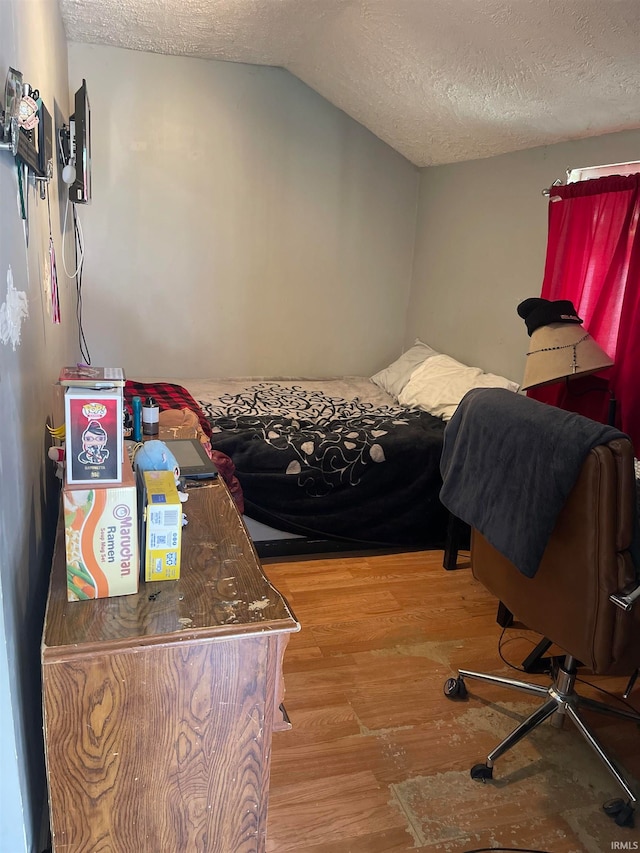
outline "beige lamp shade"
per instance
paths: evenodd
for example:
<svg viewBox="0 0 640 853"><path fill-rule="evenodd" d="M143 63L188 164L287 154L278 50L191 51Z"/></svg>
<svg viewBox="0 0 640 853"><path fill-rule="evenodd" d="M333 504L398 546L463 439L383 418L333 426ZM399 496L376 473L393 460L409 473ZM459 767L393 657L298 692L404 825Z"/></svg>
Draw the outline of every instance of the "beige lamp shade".
<svg viewBox="0 0 640 853"><path fill-rule="evenodd" d="M564 378L570 378L596 372L613 365L613 361L580 324L558 322L538 327L531 335L529 350L527 354L524 377L521 386L522 390L537 386L549 384Z"/></svg>

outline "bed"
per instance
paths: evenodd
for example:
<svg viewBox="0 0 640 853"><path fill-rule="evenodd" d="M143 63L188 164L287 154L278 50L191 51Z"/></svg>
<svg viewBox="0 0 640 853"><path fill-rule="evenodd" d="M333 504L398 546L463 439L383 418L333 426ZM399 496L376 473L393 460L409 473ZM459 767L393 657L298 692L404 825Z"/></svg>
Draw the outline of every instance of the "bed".
<svg viewBox="0 0 640 853"><path fill-rule="evenodd" d="M242 487L247 517L266 525L300 535L377 546L439 547L447 515L438 498L441 484L439 466L445 422L421 410L405 408L367 378L351 377L331 380L284 380L262 379L189 382L185 385L201 406L211 427L211 446L232 458Z"/></svg>
<svg viewBox="0 0 640 853"><path fill-rule="evenodd" d="M441 486L440 461L445 426L464 391L438 391L438 405L426 411L423 396L413 379L430 360L433 364L422 384L432 390L435 376L445 390L456 384L451 376L441 375L445 357L418 340L403 356L373 377L344 377L332 379L271 378L176 380L169 386L127 383L126 395L153 393L160 401L160 409L183 404L162 400L168 386L195 403L213 452L233 461L233 473L241 487L245 520L260 555L357 548L443 548L445 543L449 514L438 499ZM490 376L473 367L475 379Z"/></svg>

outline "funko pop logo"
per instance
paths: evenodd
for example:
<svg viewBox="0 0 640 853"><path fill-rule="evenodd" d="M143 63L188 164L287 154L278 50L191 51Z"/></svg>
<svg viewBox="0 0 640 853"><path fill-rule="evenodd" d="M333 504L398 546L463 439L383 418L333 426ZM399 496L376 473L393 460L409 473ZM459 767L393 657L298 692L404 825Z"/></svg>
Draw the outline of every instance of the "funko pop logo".
<svg viewBox="0 0 640 853"><path fill-rule="evenodd" d="M82 415L89 420L98 420L104 417L107 413L107 407L103 404L95 401L85 404L82 408Z"/></svg>

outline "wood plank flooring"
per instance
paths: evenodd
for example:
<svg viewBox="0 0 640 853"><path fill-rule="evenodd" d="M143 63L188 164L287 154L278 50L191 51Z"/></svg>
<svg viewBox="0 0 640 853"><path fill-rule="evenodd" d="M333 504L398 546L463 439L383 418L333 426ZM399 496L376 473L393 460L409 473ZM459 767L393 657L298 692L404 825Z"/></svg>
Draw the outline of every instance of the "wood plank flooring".
<svg viewBox="0 0 640 853"><path fill-rule="evenodd" d="M472 576L467 564L452 573L442 569L442 551L265 562L265 573L289 602L303 629L292 637L285 656L286 708L294 728L290 732L276 733L273 740L267 853L459 853L485 847L524 848L560 853L601 853L638 840L639 831L620 828L601 810L602 803L622 792L569 722L561 731L547 723L496 762L493 782L483 784L470 779L468 770L539 704L536 698L491 685L469 681L470 697L463 702L445 698L442 684L459 666L518 677L498 656L500 629L495 620L497 602ZM600 717L590 720L606 748L624 760L625 769L640 779L640 732L634 724ZM502 654L517 666L540 638L517 623L503 638ZM596 678L584 672L583 677L620 695L627 679ZM606 702L604 696L581 684L580 691ZM630 697L640 706L640 683ZM524 677L547 685L546 675Z"/></svg>

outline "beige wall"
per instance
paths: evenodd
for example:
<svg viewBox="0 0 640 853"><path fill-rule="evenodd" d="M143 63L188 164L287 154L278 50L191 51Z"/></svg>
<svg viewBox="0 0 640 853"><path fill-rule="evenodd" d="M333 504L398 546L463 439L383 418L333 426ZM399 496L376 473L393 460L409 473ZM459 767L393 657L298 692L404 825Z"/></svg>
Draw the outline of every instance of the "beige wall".
<svg viewBox="0 0 640 853"><path fill-rule="evenodd" d="M525 326L515 310L522 299L540 294L545 262L548 202L540 193L556 179L566 180L566 169L639 159L640 130L528 150L487 159L421 170L413 281L405 335L405 346L418 337L461 360L520 382L528 343Z"/></svg>
<svg viewBox="0 0 640 853"><path fill-rule="evenodd" d="M527 336L514 308L521 299L540 292L546 237L546 203L539 191L572 167L639 158L640 131L416 172L408 162L283 70L157 56L92 46L70 45L70 63L57 5L50 0L0 1L0 76L10 64L22 70L52 108L58 126L69 117L68 93L87 77L93 113L94 201L78 210L83 227L86 256L83 281L85 329L94 363L122 364L130 375L198 376L367 374L387 363L417 336L461 359L520 379ZM18 212L16 171L11 156L0 150L0 308L7 300L7 272L11 267L14 287L29 303L18 342L0 342L0 750L0 853L39 850L38 827L44 801L39 685L39 646L58 493L45 454L48 442L45 423L52 418L52 385L61 365L78 359L73 283L62 270L64 191L56 174L50 188L53 235L57 253L63 324L52 325L43 284L48 242L47 208L29 185L29 244ZM71 269L71 239L67 234L65 256Z"/></svg>
<svg viewBox="0 0 640 853"><path fill-rule="evenodd" d="M69 46L71 82L87 78L92 111L94 183L93 203L80 211L86 247L83 293L85 329L94 363L121 363L129 376L187 377L363 374L375 371L400 351L408 300L419 170L355 122L282 69L156 55L74 43Z"/></svg>
<svg viewBox="0 0 640 853"><path fill-rule="evenodd" d="M63 362L77 358L72 284L60 273L62 325L52 325L44 285L48 254L49 227L46 202L41 201L32 183L27 183L28 235L17 205L18 187L16 166L10 152L2 150L0 154L0 665L0 853L39 853L43 845L38 833L46 810L40 691L40 645L44 604L48 583L53 535L58 508L58 484L45 454L49 441L45 423L53 418L52 385ZM8 65L21 71L25 81L38 88L47 107L59 122L68 120L68 78L66 41L57 5L49 0L3 0L0 4L0 85L3 99ZM52 230L57 256L61 256L61 208L57 172L50 186ZM7 306L14 300L8 294L7 274L11 269L13 297L25 301L28 315L20 321ZM3 322L9 315L15 319L9 334Z"/></svg>

